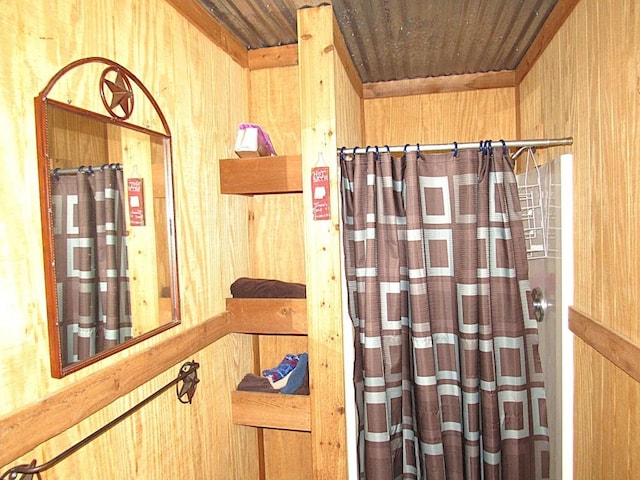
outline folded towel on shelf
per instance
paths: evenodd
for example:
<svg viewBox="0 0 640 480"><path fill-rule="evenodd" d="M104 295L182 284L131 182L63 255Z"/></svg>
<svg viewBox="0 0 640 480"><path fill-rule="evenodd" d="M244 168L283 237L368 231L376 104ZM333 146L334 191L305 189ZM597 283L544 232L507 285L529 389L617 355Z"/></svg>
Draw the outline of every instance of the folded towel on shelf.
<svg viewBox="0 0 640 480"><path fill-rule="evenodd" d="M286 282L278 280L241 277L232 283L230 288L233 298L306 298L306 285L298 283Z"/></svg>
<svg viewBox="0 0 640 480"><path fill-rule="evenodd" d="M249 391L267 393L279 393L279 390L273 388L269 380L265 377L253 374L246 374L239 384L237 389L243 391Z"/></svg>

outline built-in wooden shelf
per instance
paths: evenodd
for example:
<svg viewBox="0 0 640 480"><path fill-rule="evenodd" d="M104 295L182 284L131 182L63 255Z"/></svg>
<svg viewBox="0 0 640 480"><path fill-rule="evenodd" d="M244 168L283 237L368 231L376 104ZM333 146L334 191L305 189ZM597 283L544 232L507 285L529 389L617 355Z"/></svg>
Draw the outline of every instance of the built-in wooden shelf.
<svg viewBox="0 0 640 480"><path fill-rule="evenodd" d="M232 391L232 423L249 426L288 430L311 431L310 397L306 395L289 395L277 393L267 393L240 391Z"/></svg>
<svg viewBox="0 0 640 480"><path fill-rule="evenodd" d="M307 320L306 299L299 299L226 298L226 308L230 316L230 328L232 332L237 333L292 335L307 335Z"/></svg>
<svg viewBox="0 0 640 480"><path fill-rule="evenodd" d="M242 194L246 195L284 193L297 193L302 192L301 155L288 155L284 156L271 156L244 158L220 159L220 188L222 194Z"/></svg>

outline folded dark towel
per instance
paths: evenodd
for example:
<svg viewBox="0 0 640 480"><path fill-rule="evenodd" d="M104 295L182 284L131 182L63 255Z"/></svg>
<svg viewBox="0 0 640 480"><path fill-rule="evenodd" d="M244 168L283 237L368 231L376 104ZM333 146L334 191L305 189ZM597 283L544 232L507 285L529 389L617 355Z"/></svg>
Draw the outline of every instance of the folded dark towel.
<svg viewBox="0 0 640 480"><path fill-rule="evenodd" d="M273 388L271 384L267 378L253 374L246 374L240 383L237 388L238 390L268 393L279 393L279 390Z"/></svg>
<svg viewBox="0 0 640 480"><path fill-rule="evenodd" d="M259 279L242 277L233 282L230 288L233 298L306 298L306 287L304 284L287 282L269 279Z"/></svg>

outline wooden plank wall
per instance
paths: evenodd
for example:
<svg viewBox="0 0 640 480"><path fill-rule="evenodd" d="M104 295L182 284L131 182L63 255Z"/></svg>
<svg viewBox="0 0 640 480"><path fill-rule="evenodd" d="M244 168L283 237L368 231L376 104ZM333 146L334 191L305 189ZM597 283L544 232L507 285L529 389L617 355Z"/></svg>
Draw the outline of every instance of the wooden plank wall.
<svg viewBox="0 0 640 480"><path fill-rule="evenodd" d="M257 278L266 278L305 284L304 240L302 216L302 194L257 195L251 198L249 210L251 275ZM250 75L251 92L249 121L260 125L267 131L278 154L300 154L300 111L298 66L286 66L251 70ZM264 429L262 433L264 445L264 476L267 480L311 478L311 434L306 432ZM258 371L278 364L287 353L299 353L308 351L306 336L274 336L262 335L259 339ZM261 49L266 56L272 49ZM274 55L279 49L273 49Z"/></svg>
<svg viewBox="0 0 640 480"><path fill-rule="evenodd" d="M459 92L416 95L364 100L365 126L365 139L367 145L400 145L422 143L474 142L484 140L514 139L516 134L515 123L515 88L501 88Z"/></svg>
<svg viewBox="0 0 640 480"><path fill-rule="evenodd" d="M236 125L246 119L248 109L247 70L236 64L163 0L49 1L37 0L25 8L24 2L9 0L0 11L0 41L7 46L0 68L5 94L0 106L0 160L5 179L0 194L0 301L3 306L0 341L0 388L4 393L0 408L0 420L31 406L47 396L71 389L88 375L127 361L149 358L137 354L224 311L224 298L231 280L249 272L247 209L246 198L218 195L218 158L232 156ZM182 324L156 338L58 381L50 377L42 264L33 100L54 73L73 60L93 55L109 57L134 72L151 91L166 116L172 130L176 186L177 224L182 295ZM234 334L195 354L201 380L192 406L182 405L168 392L74 456L45 473L48 480L84 477L88 471L96 480L166 478L169 471L175 478L257 478L257 460L257 445L255 432L230 423L230 394L239 375L251 368L251 349L251 340ZM176 377L180 364L18 459L2 457L0 472L17 462L47 461ZM70 395L67 407L77 413L85 408ZM69 414L62 410L48 417L47 422L62 421ZM11 442L29 441L18 433ZM145 366L136 364L133 372Z"/></svg>
<svg viewBox="0 0 640 480"><path fill-rule="evenodd" d="M519 88L520 133L522 137L538 137L574 136L574 146L565 150L574 152L574 198L575 306L588 319L592 319L636 345L640 345L640 324L637 320L638 292L640 288L639 222L637 212L640 201L640 165L636 154L640 137L640 72L640 49L640 13L637 2L630 0L582 0L531 71L524 79ZM640 440L640 384L613 364L608 358L578 338L575 347L574 479L637 479L640 463L636 448Z"/></svg>

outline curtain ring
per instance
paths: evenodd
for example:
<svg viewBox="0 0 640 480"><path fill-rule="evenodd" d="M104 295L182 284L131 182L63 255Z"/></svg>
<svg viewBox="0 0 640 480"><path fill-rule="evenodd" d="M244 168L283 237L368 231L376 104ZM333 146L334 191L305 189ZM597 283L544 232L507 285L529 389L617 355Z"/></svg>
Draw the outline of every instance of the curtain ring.
<svg viewBox="0 0 640 480"><path fill-rule="evenodd" d="M340 160L343 161L344 161L344 152L346 147L344 145L340 150Z"/></svg>
<svg viewBox="0 0 640 480"><path fill-rule="evenodd" d="M407 152L407 148L408 148L410 144L405 144L403 151L405 156L406 156Z"/></svg>
<svg viewBox="0 0 640 480"><path fill-rule="evenodd" d="M457 157L458 153L458 145L456 141L453 142L454 146L454 149L453 154L454 158Z"/></svg>
<svg viewBox="0 0 640 480"><path fill-rule="evenodd" d="M488 146L488 152L489 156L493 157L493 151L492 140L488 140L487 142Z"/></svg>
<svg viewBox="0 0 640 480"><path fill-rule="evenodd" d="M379 148L376 144L375 149L375 157L377 161L379 158Z"/></svg>
<svg viewBox="0 0 640 480"><path fill-rule="evenodd" d="M56 168L52 171L52 175L56 180L60 180L60 178L59 174L60 168Z"/></svg>
<svg viewBox="0 0 640 480"><path fill-rule="evenodd" d="M391 151L389 145L385 145L385 146L387 149L387 153L390 154L391 154Z"/></svg>

